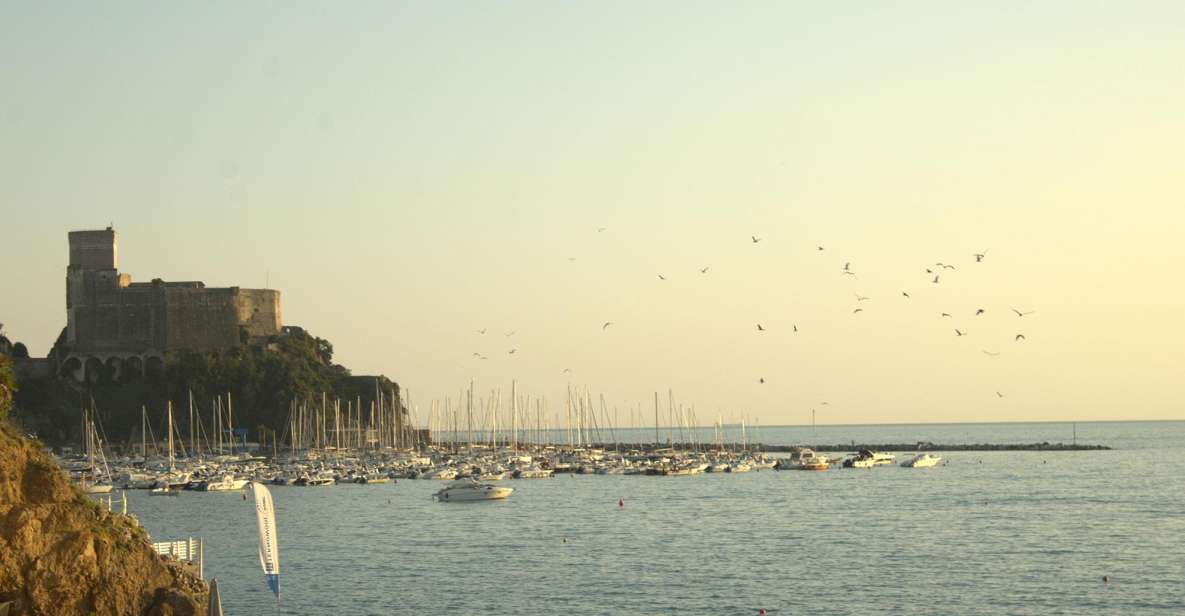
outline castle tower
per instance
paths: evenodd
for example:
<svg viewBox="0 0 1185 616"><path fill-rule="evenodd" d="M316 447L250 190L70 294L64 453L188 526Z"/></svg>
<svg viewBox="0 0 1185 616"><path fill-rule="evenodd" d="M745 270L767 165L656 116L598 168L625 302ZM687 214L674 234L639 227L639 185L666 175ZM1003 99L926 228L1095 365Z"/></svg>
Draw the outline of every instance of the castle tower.
<svg viewBox="0 0 1185 616"><path fill-rule="evenodd" d="M102 306L114 307L116 303L116 290L121 286L121 278L118 273L118 247L116 234L112 227L103 230L87 231L74 231L69 233L69 263L67 269L67 344L72 345L87 341L85 332L92 331L101 324L92 322L99 316L97 309Z"/></svg>

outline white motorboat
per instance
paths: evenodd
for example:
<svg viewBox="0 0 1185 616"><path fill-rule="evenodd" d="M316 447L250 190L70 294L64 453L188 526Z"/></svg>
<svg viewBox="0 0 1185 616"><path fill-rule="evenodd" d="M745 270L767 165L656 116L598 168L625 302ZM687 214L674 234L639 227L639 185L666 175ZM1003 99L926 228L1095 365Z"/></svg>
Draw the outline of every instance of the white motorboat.
<svg viewBox="0 0 1185 616"><path fill-rule="evenodd" d="M422 479L449 480L456 479L458 474L457 469L450 467L443 467L434 469L423 474L418 478Z"/></svg>
<svg viewBox="0 0 1185 616"><path fill-rule="evenodd" d="M902 467L913 468L926 468L936 466L942 458L941 456L932 455L928 453L922 453L900 464Z"/></svg>
<svg viewBox="0 0 1185 616"><path fill-rule="evenodd" d="M861 450L856 454L844 460L842 465L846 468L872 468L876 466L887 465L891 464L896 460L893 454L881 452L874 452L867 450Z"/></svg>
<svg viewBox="0 0 1185 616"><path fill-rule="evenodd" d="M481 483L471 480L461 480L452 483L435 493L433 497L442 502L458 502L505 499L513 492L513 488L503 487Z"/></svg>
<svg viewBox="0 0 1185 616"><path fill-rule="evenodd" d="M301 477L296 480L294 485L310 487L335 485L335 480L331 473L323 471L319 473L313 474L304 473Z"/></svg>
<svg viewBox="0 0 1185 616"><path fill-rule="evenodd" d="M150 495L155 496L177 496L180 491L176 489L172 489L167 485L160 487L152 488L149 492Z"/></svg>
<svg viewBox="0 0 1185 616"><path fill-rule="evenodd" d="M218 479L208 481L202 486L202 491L232 491L244 489L249 480L245 479L239 479L230 474L227 474Z"/></svg>
<svg viewBox="0 0 1185 616"><path fill-rule="evenodd" d="M549 469L533 468L521 469L516 473L516 477L520 479L551 478L555 474L554 470Z"/></svg>
<svg viewBox="0 0 1185 616"><path fill-rule="evenodd" d="M811 449L804 448L787 458L782 458L779 462L777 468L781 469L798 470L828 470L830 462L827 456L817 454Z"/></svg>

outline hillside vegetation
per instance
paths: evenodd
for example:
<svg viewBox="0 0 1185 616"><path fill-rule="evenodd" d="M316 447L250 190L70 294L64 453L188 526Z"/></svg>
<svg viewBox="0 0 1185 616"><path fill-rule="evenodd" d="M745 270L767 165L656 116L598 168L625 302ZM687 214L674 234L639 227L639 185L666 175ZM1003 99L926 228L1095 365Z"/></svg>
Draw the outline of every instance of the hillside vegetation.
<svg viewBox="0 0 1185 616"><path fill-rule="evenodd" d="M81 384L56 378L20 380L15 400L17 418L26 430L53 444L77 442L81 431L81 410L93 408L110 443L116 444L140 438L141 408L146 407L155 432L161 438L167 404L172 401L178 426L187 425L190 395L203 431L210 435L215 397L221 396L224 408L229 392L235 428L248 428L250 438L271 440L273 430L283 438L293 401L319 405L323 393L329 401L340 398L344 409L347 400L367 409L380 395L388 408L399 400L399 385L385 377L369 378L353 377L346 367L333 363L333 345L296 327L266 347L243 347L219 354L183 353L167 358L164 373L115 382L102 377L98 382Z"/></svg>

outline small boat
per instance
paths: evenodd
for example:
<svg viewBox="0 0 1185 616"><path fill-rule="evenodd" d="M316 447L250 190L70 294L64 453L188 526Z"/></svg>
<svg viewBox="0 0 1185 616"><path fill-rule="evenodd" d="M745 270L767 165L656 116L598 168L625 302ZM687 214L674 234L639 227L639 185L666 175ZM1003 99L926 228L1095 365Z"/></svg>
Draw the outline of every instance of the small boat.
<svg viewBox="0 0 1185 616"><path fill-rule="evenodd" d="M211 480L205 483L200 490L205 491L233 491L243 489L248 483L248 479L238 479L229 473L219 479Z"/></svg>
<svg viewBox="0 0 1185 616"><path fill-rule="evenodd" d="M152 488L149 492L150 495L155 496L176 496L179 494L179 490L172 489L167 485L160 487Z"/></svg>
<svg viewBox="0 0 1185 616"><path fill-rule="evenodd" d="M320 486L329 486L335 484L335 480L332 474L325 472L311 475L306 473L296 480L294 485L299 486L311 487Z"/></svg>
<svg viewBox="0 0 1185 616"><path fill-rule="evenodd" d="M531 468L521 469L515 472L514 476L519 479L549 478L554 476L555 471L551 469Z"/></svg>
<svg viewBox="0 0 1185 616"><path fill-rule="evenodd" d="M506 499L513 492L513 488L496 486L491 484L485 484L472 480L461 480L452 483L435 493L433 497L442 502L457 502Z"/></svg>
<svg viewBox="0 0 1185 616"><path fill-rule="evenodd" d="M422 474L418 477L422 479L449 480L457 479L458 472L456 469L449 467L441 467Z"/></svg>
<svg viewBox="0 0 1185 616"><path fill-rule="evenodd" d="M371 473L359 474L354 480L354 483L366 485L371 484L389 483L391 480L388 476L375 472Z"/></svg>
<svg viewBox="0 0 1185 616"><path fill-rule="evenodd" d="M926 468L936 466L942 457L929 454L930 453L922 453L900 464L902 467L911 468Z"/></svg>
<svg viewBox="0 0 1185 616"><path fill-rule="evenodd" d="M876 466L892 464L896 457L892 454L880 452L873 452L869 450L861 450L856 454L844 460L842 464L844 468L872 468Z"/></svg>
<svg viewBox="0 0 1185 616"><path fill-rule="evenodd" d="M792 460L790 467L793 470L803 470L814 471L827 470L829 467L829 459L825 456L817 454L810 449L802 449Z"/></svg>
<svg viewBox="0 0 1185 616"><path fill-rule="evenodd" d="M113 491L113 484L101 482L97 483L92 483L84 481L81 487L86 494L107 494Z"/></svg>

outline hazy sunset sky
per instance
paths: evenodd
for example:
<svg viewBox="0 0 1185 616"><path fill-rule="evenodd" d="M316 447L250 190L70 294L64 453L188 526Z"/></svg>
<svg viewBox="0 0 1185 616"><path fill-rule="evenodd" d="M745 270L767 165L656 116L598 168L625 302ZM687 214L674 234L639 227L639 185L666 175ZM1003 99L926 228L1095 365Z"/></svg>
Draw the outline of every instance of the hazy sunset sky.
<svg viewBox="0 0 1185 616"><path fill-rule="evenodd" d="M650 406L656 389L694 407L702 423L745 415L765 425L809 423L812 406L820 423L1130 419L1182 419L1185 405L1185 2L783 2L113 3L7 2L0 6L0 263L0 319L9 335L43 356L65 323L66 232L116 225L122 271L141 281L156 277L282 290L283 320L334 342L338 360L361 374L382 372L406 386L420 409L476 380L479 394L501 386L545 396L560 413L567 383L604 394L612 407Z"/></svg>

